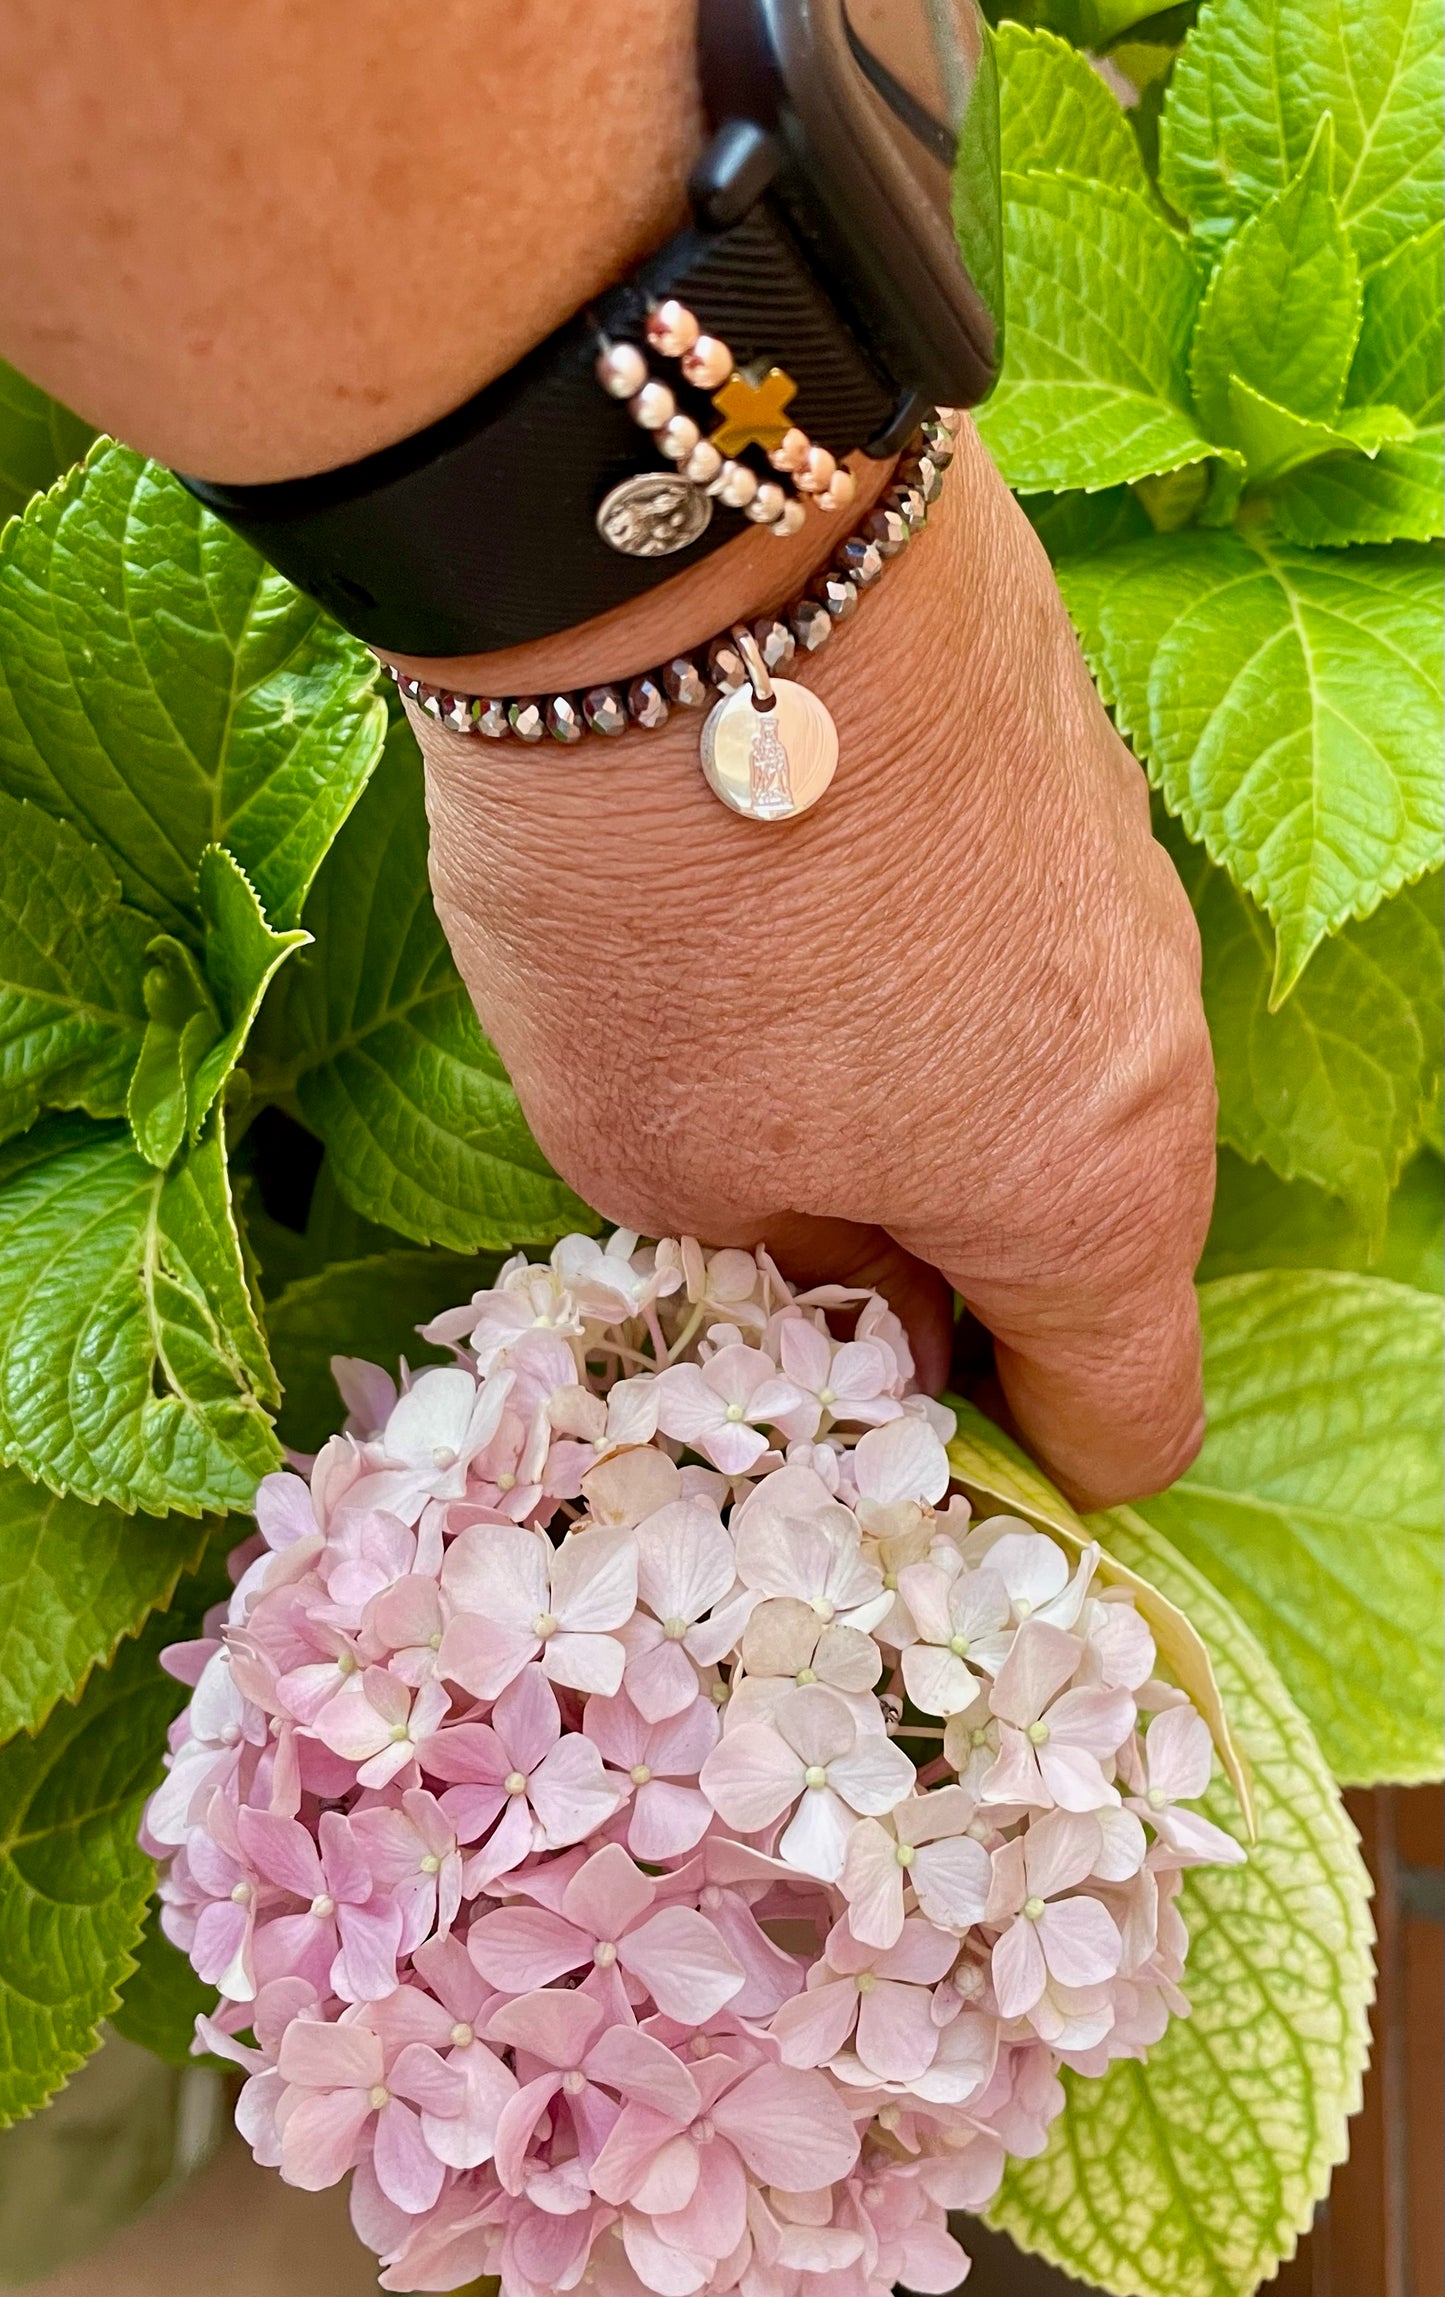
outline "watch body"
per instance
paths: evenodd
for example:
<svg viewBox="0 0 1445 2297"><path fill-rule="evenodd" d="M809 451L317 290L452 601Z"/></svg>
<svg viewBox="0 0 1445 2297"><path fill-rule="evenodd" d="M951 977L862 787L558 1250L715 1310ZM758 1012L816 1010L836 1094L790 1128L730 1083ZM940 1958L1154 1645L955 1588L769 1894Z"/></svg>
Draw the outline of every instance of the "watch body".
<svg viewBox="0 0 1445 2297"><path fill-rule="evenodd" d="M880 363L929 403L968 407L985 397L996 376L1002 349L996 74L986 26L974 0L700 0L699 47L704 102L715 125L744 116L775 138L782 154L774 189L832 291Z"/></svg>
<svg viewBox="0 0 1445 2297"><path fill-rule="evenodd" d="M640 474L665 475L650 437L597 382L597 351L608 341L642 342L650 307L675 297L731 349L737 369L783 368L795 391L788 418L834 455L893 452L926 404L972 405L990 388L999 357L997 121L991 50L975 0L700 0L700 64L713 135L691 179L695 223L467 403L419 433L356 463L300 480L237 488L186 478L191 490L355 634L385 654L449 658L511 647L594 618L658 585L745 529L743 513L709 500L705 521L677 521L678 544L654 555L631 555L624 521L599 519L600 508ZM678 404L706 434L718 421L710 395L675 378Z"/></svg>

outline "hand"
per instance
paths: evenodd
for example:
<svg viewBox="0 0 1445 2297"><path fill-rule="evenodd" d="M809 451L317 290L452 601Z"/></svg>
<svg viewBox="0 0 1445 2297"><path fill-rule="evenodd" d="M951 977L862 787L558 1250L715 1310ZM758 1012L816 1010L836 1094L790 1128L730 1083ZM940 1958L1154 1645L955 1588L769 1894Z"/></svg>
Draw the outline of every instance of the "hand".
<svg viewBox="0 0 1445 2297"><path fill-rule="evenodd" d="M1167 857L1151 838L1145 780L1098 704L1039 545L967 426L935 519L848 626L800 673L830 705L842 740L840 774L818 810L787 827L751 825L723 811L701 781L696 717L566 755L471 743L418 718L427 761L435 894L461 969L548 1157L603 1216L647 1233L693 1233L712 1243L769 1243L790 1275L878 1281L909 1324L922 1385L938 1389L948 1373L952 1286L994 1334L997 1375L1019 1430L1076 1501L1092 1507L1163 1487L1187 1464L1201 1436L1198 1330L1191 1278L1208 1219L1213 1177L1213 1083L1193 916ZM675 631L652 650L634 631L626 660L578 664L560 683L620 673L685 641Z"/></svg>

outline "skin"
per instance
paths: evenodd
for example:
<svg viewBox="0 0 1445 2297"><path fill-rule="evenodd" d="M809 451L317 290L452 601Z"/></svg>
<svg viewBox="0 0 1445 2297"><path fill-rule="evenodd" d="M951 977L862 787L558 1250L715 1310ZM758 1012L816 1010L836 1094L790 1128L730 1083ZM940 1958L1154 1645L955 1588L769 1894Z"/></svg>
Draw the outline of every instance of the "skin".
<svg viewBox="0 0 1445 2297"><path fill-rule="evenodd" d="M645 1231L771 1244L790 1274L880 1281L908 1322L926 1386L946 1377L954 1287L993 1336L997 1383L1011 1419L1074 1498L1093 1506L1162 1487L1186 1465L1201 1436L1198 1329L1191 1282L1212 1195L1214 1101L1193 916L1167 858L1150 838L1145 782L1096 700L1040 547L967 426L941 506L854 620L798 672L835 714L844 763L823 805L794 824L761 826L727 815L700 781L695 717L563 755L467 742L423 720L437 904L470 989L548 1156L600 1213ZM0 229L0 351L91 419L177 467L232 483L281 478L341 464L415 430L475 390L676 227L700 124L692 72L693 0L629 0L625 9L541 0L88 0L59 41L45 0L0 0L0 135L11 165ZM414 664L436 682L507 693L631 673L790 593L826 554L828 528L817 518L790 544L751 534L659 592L563 638L466 664ZM888 474L859 465L866 495Z"/></svg>

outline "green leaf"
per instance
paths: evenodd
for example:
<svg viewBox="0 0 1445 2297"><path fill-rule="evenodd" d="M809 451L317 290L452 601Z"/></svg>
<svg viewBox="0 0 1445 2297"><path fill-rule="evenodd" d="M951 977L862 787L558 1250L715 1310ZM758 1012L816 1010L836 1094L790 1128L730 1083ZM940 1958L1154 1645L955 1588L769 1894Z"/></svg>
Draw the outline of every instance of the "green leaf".
<svg viewBox="0 0 1445 2297"><path fill-rule="evenodd" d="M174 2066L194 2066L198 2061L191 2051L197 2015L213 2015L219 1998L216 1989L199 1980L186 1957L164 1937L152 1902L135 1955L135 1968L123 1985L120 2001L108 2020L113 2030Z"/></svg>
<svg viewBox="0 0 1445 2297"><path fill-rule="evenodd" d="M1211 435L1241 446L1229 391L1232 377L1298 416L1327 422L1339 409L1360 329L1362 300L1356 259L1330 188L1333 170L1332 122L1323 117L1299 174L1231 238L1209 284L1191 349L1191 382L1199 418Z"/></svg>
<svg viewBox="0 0 1445 2297"><path fill-rule="evenodd" d="M1010 484L1025 490L1102 489L1199 461L1214 452L1189 413L1187 354L1201 292L1201 273L1189 246L1142 196L1059 175L1006 175L1004 182L1008 335L1003 377L976 419L986 444Z"/></svg>
<svg viewBox="0 0 1445 2297"><path fill-rule="evenodd" d="M135 1839L142 1803L160 1777L167 1724L183 1703L186 1691L158 1668L156 1654L172 1633L161 1618L120 1649L111 1669L93 1674L78 1704L57 1706L38 1737L17 1736L0 1750L0 2125L32 2112L90 2055L132 1969L155 1874L152 1864Z"/></svg>
<svg viewBox="0 0 1445 2297"><path fill-rule="evenodd" d="M388 735L383 765L322 867L305 916L317 946L292 966L262 1017L258 1076L292 1080L303 1119L325 1143L336 1185L362 1215L416 1241L465 1251L552 1240L571 1227L595 1228L596 1220L559 1181L532 1140L503 1066L481 1032L438 922L429 892L420 755L404 719Z"/></svg>
<svg viewBox="0 0 1445 2297"><path fill-rule="evenodd" d="M1270 490L1270 513L1274 526L1288 540L1313 547L1406 540L1429 541L1445 533L1445 432L1439 425L1417 432L1408 442L1385 445L1371 460L1355 456L1332 456L1295 470Z"/></svg>
<svg viewBox="0 0 1445 2297"><path fill-rule="evenodd" d="M214 1121L198 1147L170 1174L159 1173L139 1156L123 1130L60 1119L34 1129L0 1168L0 1454L52 1488L154 1514L250 1508L256 1481L278 1463L279 1451L263 1406L276 1400L275 1384L244 1280L220 1133Z"/></svg>
<svg viewBox="0 0 1445 2297"><path fill-rule="evenodd" d="M444 1252L394 1251L334 1265L288 1286L268 1308L268 1328L273 1357L285 1398L277 1430L285 1443L301 1451L314 1451L341 1426L346 1413L329 1369L332 1355L359 1357L393 1371L402 1355L413 1368L429 1363L454 1361L453 1350L423 1342L415 1327L494 1281L496 1259L471 1259Z"/></svg>
<svg viewBox="0 0 1445 2297"><path fill-rule="evenodd" d="M166 934L151 942L153 965L144 982L149 1024L128 1097L127 1112L141 1152L162 1169L172 1161L185 1138L195 1142L216 1098L242 1052L269 983L285 958L311 938L303 929L273 933L245 873L225 848L212 846L201 857L197 891L203 922L203 965L199 968L186 945Z"/></svg>
<svg viewBox="0 0 1445 2297"><path fill-rule="evenodd" d="M14 1469L0 1471L0 1740L40 1727L57 1701L78 1695L94 1666L105 1663L122 1639L137 1633L151 1613L167 1606L183 1573L194 1570L205 1551L209 1525L127 1517L113 1507L55 1495Z"/></svg>
<svg viewBox="0 0 1445 2297"><path fill-rule="evenodd" d="M1052 561L1097 552L1122 542L1146 537L1155 531L1148 513L1135 491L1123 486L1090 495L1080 491L1020 497L1020 504Z"/></svg>
<svg viewBox="0 0 1445 2297"><path fill-rule="evenodd" d="M83 457L96 435L93 429L0 360L0 523L22 512L33 495L50 487L63 472Z"/></svg>
<svg viewBox="0 0 1445 2297"><path fill-rule="evenodd" d="M1160 185L1173 207L1206 228L1227 229L1284 188L1302 165L1324 111L1334 117L1334 190L1363 268L1379 263L1402 238L1427 230L1441 215L1439 144L1441 26L1439 0L1381 0L1364 8L1355 0L1207 0L1174 74L1163 114Z"/></svg>
<svg viewBox="0 0 1445 2297"><path fill-rule="evenodd" d="M1025 174L1033 170L1079 174L1086 171L1091 179L1138 195L1152 206L1152 193L1132 130L1116 98L1083 56L1049 31L1031 32L1015 23L1001 25L994 41L1000 75L1000 139L1002 168L1008 173Z"/></svg>
<svg viewBox="0 0 1445 2297"><path fill-rule="evenodd" d="M110 446L40 502L0 540L0 785L74 825L111 856L128 900L182 936L202 924L195 880L204 850L227 844L277 926L294 925L317 866L366 781L379 749L385 720L373 659L197 503L174 478L122 447Z"/></svg>
<svg viewBox="0 0 1445 2297"><path fill-rule="evenodd" d="M1250 1160L1266 1160L1284 1181L1304 1177L1345 1202L1368 1233L1382 1235L1390 1192L1421 1141L1441 1066L1441 967L1440 878L1408 889L1322 945L1292 996L1276 1011L1269 1009L1274 943L1267 921L1247 897L1171 824L1163 833L1196 910L1203 940L1203 996L1215 1052L1220 1139Z"/></svg>
<svg viewBox="0 0 1445 2297"><path fill-rule="evenodd" d="M1439 1296L1445 1287L1445 1170L1437 1153L1424 1149L1406 1168L1390 1202L1383 1241L1353 1217L1348 1207L1307 1181L1283 1182L1264 1164L1250 1164L1226 1148L1220 1152L1213 1218L1198 1273L1201 1282L1263 1268L1307 1268L1367 1271Z"/></svg>
<svg viewBox="0 0 1445 2297"><path fill-rule="evenodd" d="M1413 427L1399 409L1380 407L1347 411L1330 424L1302 417L1256 393L1235 375L1228 380L1229 435L1243 456L1248 476L1255 487L1266 487L1321 456L1372 456L1387 442L1412 439Z"/></svg>
<svg viewBox="0 0 1445 2297"><path fill-rule="evenodd" d="M175 1157L188 1130L188 1094L204 1057L220 1040L223 1027L198 962L186 945L170 935L159 936L150 944L151 965L145 977L144 990L148 1022L127 1097L126 1111L137 1146L152 1165L165 1170Z"/></svg>
<svg viewBox="0 0 1445 2297"><path fill-rule="evenodd" d="M1274 999L1287 995L1321 940L1442 860L1442 795L1437 763L1442 741L1437 553L1417 545L1324 554L1306 552L1252 529L1242 534L1193 530L1062 564L1058 576L1087 657L1120 727L1147 765L1170 810L1272 917L1278 937Z"/></svg>
<svg viewBox="0 0 1445 2297"><path fill-rule="evenodd" d="M1340 1272L1263 1271L1201 1288L1208 1426L1201 1453L1177 1484L1140 1510L1226 1595L1264 1645L1312 1725L1336 1777L1346 1786L1437 1778L1445 1760L1441 1712L1442 1633L1440 1397L1444 1369L1439 1306L1414 1288Z"/></svg>
<svg viewBox="0 0 1445 2297"><path fill-rule="evenodd" d="M1253 1768L1261 1829L1246 1866L1187 1874L1179 1903L1192 1935L1185 1984L1192 2015L1174 2019L1145 2062L1121 2061L1095 2081L1064 2073L1067 2104L1041 2157L1011 2164L990 2220L1070 2272L1121 2297L1250 2297L1297 2243L1347 2146L1346 2119L1358 2108L1369 2043L1367 2011L1373 1990L1369 1877L1316 1741L1260 1645L1211 1584L1143 1519L1122 1508L1089 1523L1121 1559L1162 1589L1188 1616L1209 1644L1229 1713ZM1215 1782L1203 1804L1210 1817L1228 1827L1234 1814L1224 1782Z"/></svg>
<svg viewBox="0 0 1445 2297"><path fill-rule="evenodd" d="M1423 428L1445 420L1445 291L1442 287L1442 265L1445 261L1445 227L1437 224L1434 229L1403 242L1371 275L1365 286L1361 331L1346 394L1352 404L1387 402L1398 406Z"/></svg>
<svg viewBox="0 0 1445 2297"><path fill-rule="evenodd" d="M97 1117L120 1115L145 1024L141 986L152 922L121 902L119 881L106 859L65 824L0 792L0 1140L28 1127L43 1107L80 1108Z"/></svg>

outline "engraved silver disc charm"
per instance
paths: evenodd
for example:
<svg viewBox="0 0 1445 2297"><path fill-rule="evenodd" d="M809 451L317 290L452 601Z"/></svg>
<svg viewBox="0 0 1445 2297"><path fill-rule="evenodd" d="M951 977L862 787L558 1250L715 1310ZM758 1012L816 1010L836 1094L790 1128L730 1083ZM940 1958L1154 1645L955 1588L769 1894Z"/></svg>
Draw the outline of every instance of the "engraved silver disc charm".
<svg viewBox="0 0 1445 2297"><path fill-rule="evenodd" d="M772 679L770 705L760 706L750 685L720 699L705 722L701 744L702 769L712 791L732 811L761 822L791 819L812 807L831 784L838 760L838 732L829 711L813 692L792 680Z"/></svg>
<svg viewBox="0 0 1445 2297"><path fill-rule="evenodd" d="M597 530L610 547L622 555L648 558L671 554L687 547L704 533L713 515L713 501L705 490L675 473L662 471L639 473L619 483L605 496L596 514Z"/></svg>

